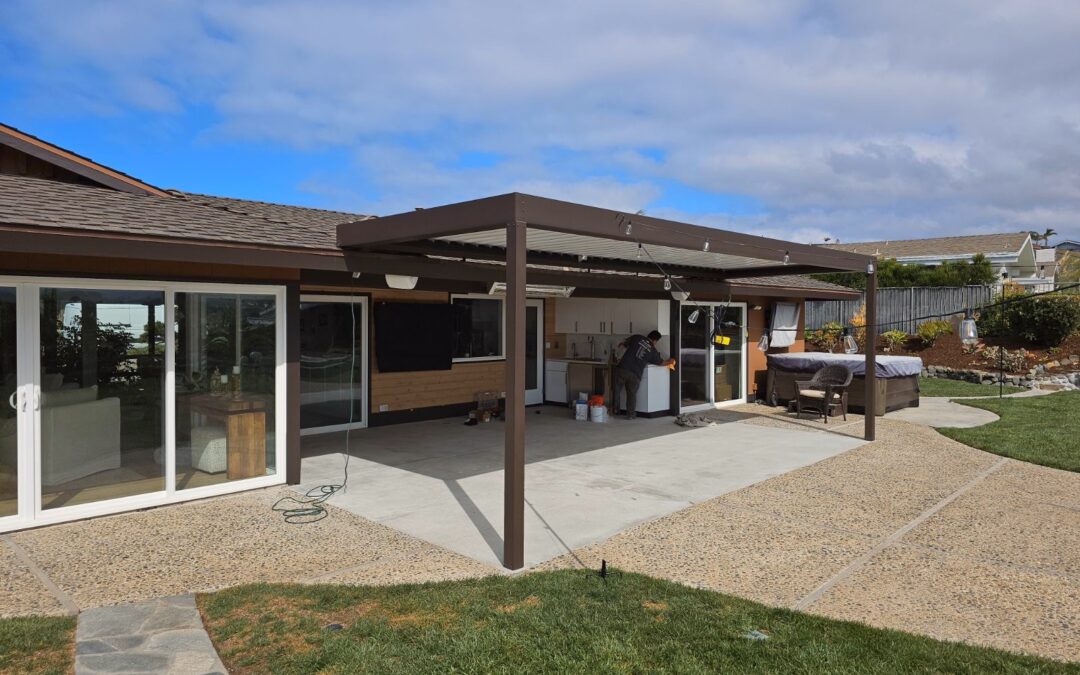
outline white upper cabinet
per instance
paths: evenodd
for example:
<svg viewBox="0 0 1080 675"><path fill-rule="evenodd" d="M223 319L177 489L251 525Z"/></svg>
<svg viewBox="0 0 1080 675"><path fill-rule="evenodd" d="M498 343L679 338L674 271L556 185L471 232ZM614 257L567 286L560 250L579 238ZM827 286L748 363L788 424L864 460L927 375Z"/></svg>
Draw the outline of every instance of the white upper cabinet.
<svg viewBox="0 0 1080 675"><path fill-rule="evenodd" d="M644 334L656 329L666 335L669 327L670 300L637 300L594 298L561 298L556 301L555 333L625 335L636 333Z"/></svg>

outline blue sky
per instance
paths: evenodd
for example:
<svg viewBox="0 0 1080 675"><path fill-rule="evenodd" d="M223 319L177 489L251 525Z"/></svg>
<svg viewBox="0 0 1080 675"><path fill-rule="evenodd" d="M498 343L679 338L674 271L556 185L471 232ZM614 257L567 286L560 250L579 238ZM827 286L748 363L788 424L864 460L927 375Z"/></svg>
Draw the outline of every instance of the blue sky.
<svg viewBox="0 0 1080 675"><path fill-rule="evenodd" d="M677 4L623 1L524 3L467 1L375 3L316 0L128 1L7 0L0 5L0 120L160 186L377 214L516 190L803 241L847 240L1052 228L1080 239L1080 6L1074 2L1001 0L881 3L840 0L690 0Z"/></svg>

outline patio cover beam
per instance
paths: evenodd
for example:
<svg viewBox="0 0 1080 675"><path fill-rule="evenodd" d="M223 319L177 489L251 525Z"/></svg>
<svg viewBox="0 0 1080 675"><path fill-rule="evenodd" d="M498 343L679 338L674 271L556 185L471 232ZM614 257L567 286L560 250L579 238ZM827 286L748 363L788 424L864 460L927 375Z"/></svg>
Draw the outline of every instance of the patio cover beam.
<svg viewBox="0 0 1080 675"><path fill-rule="evenodd" d="M710 251L778 263L776 274L789 274L784 268L790 265L807 266L836 271L862 271L868 260L868 256L651 217L516 193L503 195L339 225L337 241L340 248L376 250L380 247L502 228L509 222L524 222L530 228L619 241L626 241L692 251L702 251L707 241Z"/></svg>

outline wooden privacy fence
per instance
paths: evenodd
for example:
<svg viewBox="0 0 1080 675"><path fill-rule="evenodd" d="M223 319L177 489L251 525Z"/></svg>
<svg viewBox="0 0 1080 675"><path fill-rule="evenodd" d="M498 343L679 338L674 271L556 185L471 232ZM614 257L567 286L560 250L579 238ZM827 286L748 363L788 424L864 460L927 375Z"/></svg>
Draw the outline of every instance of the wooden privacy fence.
<svg viewBox="0 0 1080 675"><path fill-rule="evenodd" d="M968 307L975 308L992 300L995 287L977 285L957 287L908 287L879 289L877 293L877 306L879 331L900 330L910 334L915 332L917 325L928 319L922 317L944 318L957 313L961 313ZM805 304L805 326L807 330L819 328L825 323L834 322L847 325L863 303L865 293L862 298L855 300L808 300Z"/></svg>

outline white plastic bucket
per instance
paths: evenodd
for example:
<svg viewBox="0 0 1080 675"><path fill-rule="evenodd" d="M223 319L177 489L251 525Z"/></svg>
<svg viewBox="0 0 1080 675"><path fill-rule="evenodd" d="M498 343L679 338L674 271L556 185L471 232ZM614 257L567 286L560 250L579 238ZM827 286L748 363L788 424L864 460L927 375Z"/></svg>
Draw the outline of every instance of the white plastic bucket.
<svg viewBox="0 0 1080 675"><path fill-rule="evenodd" d="M601 405L595 405L590 407L590 420L593 422L602 423L606 421L606 414L607 410L605 406Z"/></svg>

